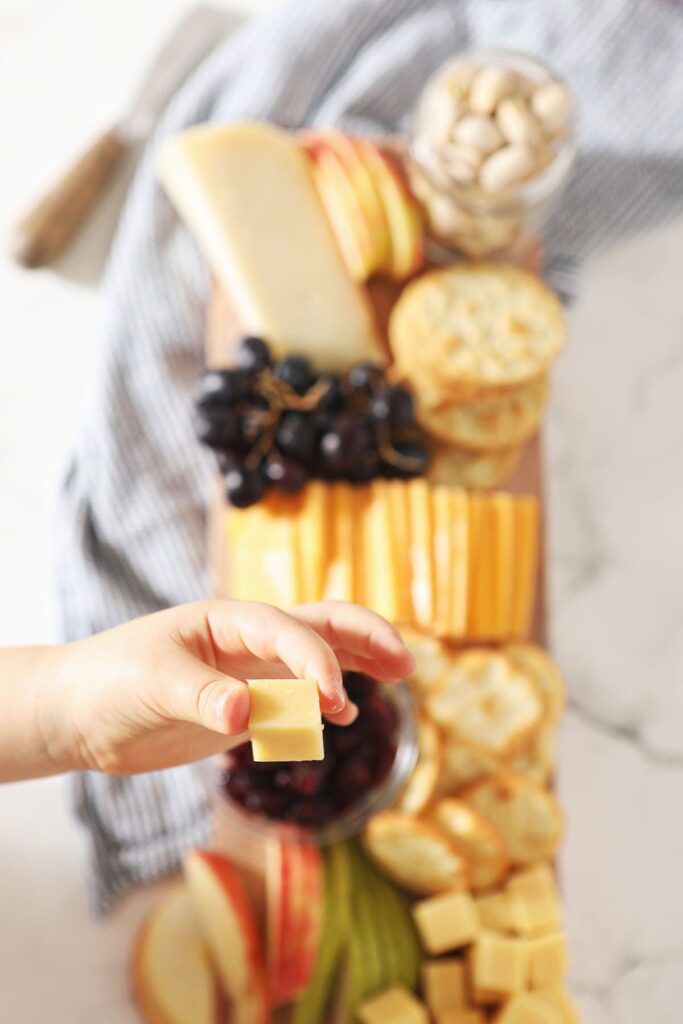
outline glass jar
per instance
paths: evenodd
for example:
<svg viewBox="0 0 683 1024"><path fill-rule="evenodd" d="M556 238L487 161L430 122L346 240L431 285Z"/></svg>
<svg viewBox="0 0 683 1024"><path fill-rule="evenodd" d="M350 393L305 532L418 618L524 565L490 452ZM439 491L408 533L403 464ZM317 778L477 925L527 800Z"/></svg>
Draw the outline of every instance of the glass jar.
<svg viewBox="0 0 683 1024"><path fill-rule="evenodd" d="M497 257L520 260L537 245L544 227L571 174L576 154L575 119L571 94L566 85L549 66L535 58L519 52L498 49L462 52L437 70L424 87L416 109L409 145L409 165L412 187L425 208L432 240L437 243L435 257L451 258L454 251L475 258ZM490 101L480 90L476 101L469 91L476 74L484 69L492 71ZM517 179L505 181L506 159L498 155L506 149L508 172L517 157ZM495 81L508 81L508 91L495 102ZM496 189L497 179L504 183Z"/></svg>
<svg viewBox="0 0 683 1024"><path fill-rule="evenodd" d="M370 789L355 803L326 824L318 828L310 828L273 820L250 812L230 798L220 786L221 767L218 759L203 762L198 768L207 788L214 827L214 846L252 876L254 888L258 889L258 879L262 874L269 839L323 845L353 837L361 832L371 816L393 805L410 777L417 761L417 743L413 702L409 687L403 682L390 685L380 685L382 696L391 701L396 712L396 752L389 772L380 784Z"/></svg>

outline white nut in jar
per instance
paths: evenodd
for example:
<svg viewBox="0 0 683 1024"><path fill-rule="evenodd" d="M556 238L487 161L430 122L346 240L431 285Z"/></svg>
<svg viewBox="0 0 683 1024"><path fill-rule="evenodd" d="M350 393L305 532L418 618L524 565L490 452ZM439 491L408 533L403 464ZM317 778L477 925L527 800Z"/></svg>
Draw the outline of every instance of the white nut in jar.
<svg viewBox="0 0 683 1024"><path fill-rule="evenodd" d="M472 79L469 94L469 105L472 111L482 114L492 114L501 99L513 92L517 83L516 75L507 69L493 66L480 68Z"/></svg>
<svg viewBox="0 0 683 1024"><path fill-rule="evenodd" d="M458 122L452 132L452 136L455 141L474 146L484 153L489 153L501 146L504 140L499 130L492 119L486 116L473 114L468 114Z"/></svg>
<svg viewBox="0 0 683 1024"><path fill-rule="evenodd" d="M483 152L476 147L457 143L449 143L443 150L443 162L450 175L454 180L463 185L469 185L475 181L484 156Z"/></svg>
<svg viewBox="0 0 683 1024"><path fill-rule="evenodd" d="M430 200L427 208L430 227L435 236L448 240L476 231L477 225L476 218L462 210L450 198L436 193Z"/></svg>
<svg viewBox="0 0 683 1024"><path fill-rule="evenodd" d="M551 82L536 89L531 98L531 106L534 113L540 121L547 134L556 134L562 131L566 126L573 107L572 97L568 89L559 82Z"/></svg>
<svg viewBox="0 0 683 1024"><path fill-rule="evenodd" d="M503 99L496 110L496 122L504 138L511 143L528 143L534 145L539 143L542 137L542 131L539 123L531 112L525 100L520 95Z"/></svg>
<svg viewBox="0 0 683 1024"><path fill-rule="evenodd" d="M485 191L493 193L519 183L530 175L536 167L536 157L535 150L530 145L522 143L515 143L503 147L491 155L483 162L479 175L479 183Z"/></svg>
<svg viewBox="0 0 683 1024"><path fill-rule="evenodd" d="M450 94L459 99L463 99L467 96L469 88L476 70L476 66L471 61L462 61L455 66L451 68L440 82L439 87L445 90Z"/></svg>
<svg viewBox="0 0 683 1024"><path fill-rule="evenodd" d="M441 144L449 138L454 124L462 111L461 102L456 98L443 89L438 89L428 95L423 103L420 112L421 129L437 144Z"/></svg>

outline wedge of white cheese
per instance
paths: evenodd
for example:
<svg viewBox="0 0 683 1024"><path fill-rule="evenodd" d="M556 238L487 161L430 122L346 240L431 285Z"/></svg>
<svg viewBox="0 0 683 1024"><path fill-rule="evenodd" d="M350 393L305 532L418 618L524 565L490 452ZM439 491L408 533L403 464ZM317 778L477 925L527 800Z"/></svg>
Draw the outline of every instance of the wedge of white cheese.
<svg viewBox="0 0 683 1024"><path fill-rule="evenodd" d="M385 361L368 297L349 277L313 182L306 155L286 132L261 122L228 126L202 125L169 139L161 149L158 177L199 244L219 282L231 299L245 333L259 334L272 345L277 355L304 354L320 369L337 372L358 361Z"/></svg>

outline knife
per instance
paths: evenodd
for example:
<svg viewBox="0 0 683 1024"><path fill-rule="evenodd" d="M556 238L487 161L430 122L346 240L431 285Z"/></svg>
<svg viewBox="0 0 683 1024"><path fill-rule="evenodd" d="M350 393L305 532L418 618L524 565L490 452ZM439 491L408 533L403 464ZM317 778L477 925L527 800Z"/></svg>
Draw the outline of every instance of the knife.
<svg viewBox="0 0 683 1024"><path fill-rule="evenodd" d="M216 44L237 21L234 14L209 5L201 5L192 9L176 27L158 53L138 89L127 111L119 121L101 134L15 227L11 248L14 259L24 268L37 268L50 264L58 258L94 207L124 154L148 136L171 95L205 54Z"/></svg>

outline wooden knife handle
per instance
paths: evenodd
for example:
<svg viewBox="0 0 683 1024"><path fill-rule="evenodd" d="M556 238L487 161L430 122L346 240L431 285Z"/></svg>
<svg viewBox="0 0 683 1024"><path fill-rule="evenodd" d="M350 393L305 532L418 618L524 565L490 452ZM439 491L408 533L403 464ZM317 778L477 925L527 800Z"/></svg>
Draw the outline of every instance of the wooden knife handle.
<svg viewBox="0 0 683 1024"><path fill-rule="evenodd" d="M34 206L15 228L12 251L15 260L24 267L35 268L47 265L56 260L72 237L83 223L100 196L114 168L127 148L127 143L112 129L99 137L65 174L61 180Z"/></svg>

